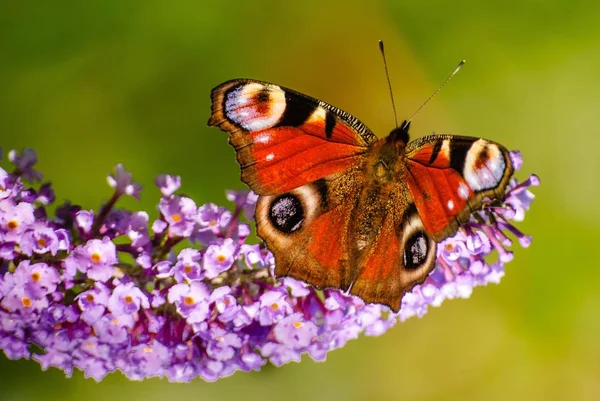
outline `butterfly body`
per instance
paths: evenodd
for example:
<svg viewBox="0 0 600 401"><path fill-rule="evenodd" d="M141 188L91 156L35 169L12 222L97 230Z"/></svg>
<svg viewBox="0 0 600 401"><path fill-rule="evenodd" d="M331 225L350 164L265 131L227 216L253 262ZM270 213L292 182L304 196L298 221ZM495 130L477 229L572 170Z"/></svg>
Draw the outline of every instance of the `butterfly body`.
<svg viewBox="0 0 600 401"><path fill-rule="evenodd" d="M255 215L258 233L276 257L276 276L292 276L320 288L331 287L349 291L369 302L382 303L398 311L403 294L425 279L436 263L436 243L453 234L485 200L501 198L513 171L508 152L502 145L484 139L447 135L432 135L409 142L409 123L404 123L380 140L362 123L347 113L326 103L280 86L263 82L243 79L226 82L214 89L212 95L212 114L209 122L230 134L229 141L236 151L244 182L259 195Z"/></svg>

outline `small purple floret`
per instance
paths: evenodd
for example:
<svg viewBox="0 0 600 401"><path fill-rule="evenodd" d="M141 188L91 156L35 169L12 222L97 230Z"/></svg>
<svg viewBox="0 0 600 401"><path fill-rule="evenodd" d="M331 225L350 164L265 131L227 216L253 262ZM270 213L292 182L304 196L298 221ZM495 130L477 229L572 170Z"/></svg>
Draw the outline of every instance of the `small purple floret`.
<svg viewBox="0 0 600 401"><path fill-rule="evenodd" d="M88 241L85 245L76 247L71 254L64 261L66 269L74 274L76 270L86 274L88 278L102 282L107 281L114 273L114 266L117 262L116 246L107 236L102 239L93 239Z"/></svg>
<svg viewBox="0 0 600 401"><path fill-rule="evenodd" d="M203 261L204 261L203 265L205 272L205 276L210 279L217 277L221 273L229 269L233 264L237 247L232 239L228 238L222 241L222 244L214 244L209 246L206 250Z"/></svg>
<svg viewBox="0 0 600 401"><path fill-rule="evenodd" d="M93 288L79 294L76 298L79 307L81 311L81 319L90 325L94 324L97 321L104 315L110 295L110 289L100 282L96 282Z"/></svg>
<svg viewBox="0 0 600 401"><path fill-rule="evenodd" d="M178 176L174 176L165 174L161 174L156 177L155 183L159 188L161 192L164 196L169 196L179 189L181 185L181 178Z"/></svg>
<svg viewBox="0 0 600 401"><path fill-rule="evenodd" d="M122 164L120 164L115 167L115 172L110 174L107 178L109 185L116 190L119 195L127 194L139 200L139 195L142 188L139 184L133 182L131 173L126 170Z"/></svg>
<svg viewBox="0 0 600 401"><path fill-rule="evenodd" d="M39 181L43 178L43 174L33 169L33 165L37 164L37 157L36 152L32 149L25 148L22 152L20 156L16 150L11 150L8 155L9 160L15 165L16 171L17 176L21 175L28 181L34 182Z"/></svg>
<svg viewBox="0 0 600 401"><path fill-rule="evenodd" d="M56 255L60 245L59 237L51 227L42 222L38 222L33 224L26 230L21 238L20 245L22 251L26 256L31 256L35 253L40 254L50 253L52 255Z"/></svg>
<svg viewBox="0 0 600 401"><path fill-rule="evenodd" d="M129 315L139 311L142 308L147 309L150 307L147 294L146 296L134 283L129 283L125 284L120 284L115 287L108 301L108 310L115 316L119 317L123 315Z"/></svg>
<svg viewBox="0 0 600 401"><path fill-rule="evenodd" d="M304 320L303 314L299 313L293 313L280 320L276 325L274 329L274 333L275 337L279 342L288 344L294 347L302 348L310 345L313 340L319 340L315 338L318 332L318 327L311 321Z"/></svg>
<svg viewBox="0 0 600 401"><path fill-rule="evenodd" d="M203 257L198 250L191 248L186 248L181 250L177 257L177 261L171 273L177 282L183 282L195 280L200 280L204 278L204 272L199 263Z"/></svg>
<svg viewBox="0 0 600 401"><path fill-rule="evenodd" d="M159 210L168 224L170 233L173 235L183 237L189 237L192 233L194 228L197 211L196 203L191 198L176 196L171 196L169 197L163 197L160 201L159 206Z"/></svg>
<svg viewBox="0 0 600 401"><path fill-rule="evenodd" d="M190 284L178 284L172 287L168 293L168 301L176 307L178 313L185 318L187 322L191 324L204 322L209 312L209 301L210 293L206 285L199 281L195 281Z"/></svg>

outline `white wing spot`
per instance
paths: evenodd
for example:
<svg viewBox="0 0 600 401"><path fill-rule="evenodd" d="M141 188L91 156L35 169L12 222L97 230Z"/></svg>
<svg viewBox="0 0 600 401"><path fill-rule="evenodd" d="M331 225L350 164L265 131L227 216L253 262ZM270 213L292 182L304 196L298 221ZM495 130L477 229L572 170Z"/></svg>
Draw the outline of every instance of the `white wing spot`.
<svg viewBox="0 0 600 401"><path fill-rule="evenodd" d="M270 154L267 154L265 158L267 160L265 161L270 161L274 158L274 154L272 153L268 153Z"/></svg>
<svg viewBox="0 0 600 401"><path fill-rule="evenodd" d="M458 193L459 197L466 200L469 196L469 189L464 183L460 183L458 190Z"/></svg>
<svg viewBox="0 0 600 401"><path fill-rule="evenodd" d="M448 209L452 211L454 208L454 202L451 200L450 199L447 203L447 205Z"/></svg>
<svg viewBox="0 0 600 401"><path fill-rule="evenodd" d="M257 135L254 140L257 143L265 144L271 141L271 135L267 133L263 133L258 135Z"/></svg>

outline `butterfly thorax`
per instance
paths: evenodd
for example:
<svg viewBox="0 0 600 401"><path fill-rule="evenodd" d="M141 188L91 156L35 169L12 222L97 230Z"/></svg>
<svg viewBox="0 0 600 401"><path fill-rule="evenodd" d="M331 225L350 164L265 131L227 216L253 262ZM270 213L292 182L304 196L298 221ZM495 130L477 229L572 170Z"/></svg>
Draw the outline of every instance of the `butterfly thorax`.
<svg viewBox="0 0 600 401"><path fill-rule="evenodd" d="M399 177L403 177L406 169L404 161L405 149L409 139L408 130L410 123L404 122L401 126L396 128L385 138L377 140L371 147L367 159L365 166L365 175L377 183L382 184L396 182Z"/></svg>
<svg viewBox="0 0 600 401"><path fill-rule="evenodd" d="M367 180L380 185L393 182L397 177L403 173L404 146L400 143L389 142L386 137L385 139L380 139L374 143L370 150L369 154L365 161L364 171Z"/></svg>

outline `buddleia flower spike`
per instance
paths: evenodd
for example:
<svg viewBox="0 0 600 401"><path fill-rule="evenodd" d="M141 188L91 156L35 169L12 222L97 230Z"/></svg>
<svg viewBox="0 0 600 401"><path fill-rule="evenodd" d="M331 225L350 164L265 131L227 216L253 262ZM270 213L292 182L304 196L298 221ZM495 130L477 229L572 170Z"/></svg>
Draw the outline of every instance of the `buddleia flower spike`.
<svg viewBox="0 0 600 401"><path fill-rule="evenodd" d="M0 347L8 359L35 359L44 370L54 366L70 376L75 368L97 381L118 369L132 381L153 377L167 377L169 381L186 382L198 377L211 381L242 371L258 370L269 362L277 366L300 359L305 352L316 361L324 361L328 352L363 334L381 335L398 322L413 316L422 316L430 306L439 306L445 299L468 298L474 287L498 282L504 274L504 265L514 257L509 249L514 239L526 248L532 239L518 230L512 223L523 220L533 198L530 188L540 183L534 174L521 183L512 180L502 202L483 207L455 235L439 244L436 267L424 282L403 296L400 313L391 313L387 307L364 303L361 299L330 289L319 291L291 278L273 279L274 258L263 245L247 243L256 195L247 191L227 191L227 199L232 202L231 209L211 204L198 206L191 198L177 194L182 182L178 176L162 175L155 181L163 195L157 202L158 218L151 220L147 212L116 208L123 195L139 198L141 189L121 164L107 178L114 193L98 212L66 202L58 206L53 217L47 211L56 199L50 183L41 183L42 175L33 168L37 159L34 151L28 148L21 153L10 151L9 160L15 165L8 171L0 168ZM522 164L519 152L510 153L516 168ZM490 263L487 257L493 253L499 255ZM175 252L176 244L184 244L183 248Z"/></svg>

